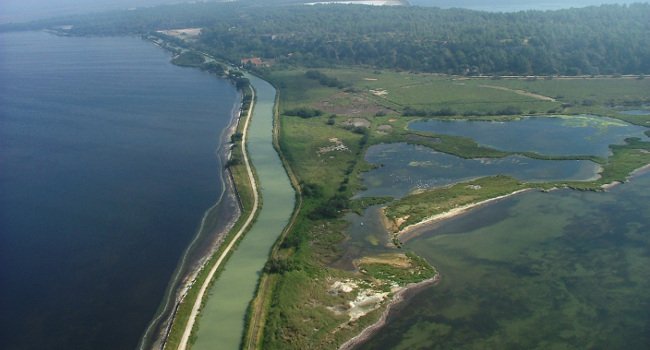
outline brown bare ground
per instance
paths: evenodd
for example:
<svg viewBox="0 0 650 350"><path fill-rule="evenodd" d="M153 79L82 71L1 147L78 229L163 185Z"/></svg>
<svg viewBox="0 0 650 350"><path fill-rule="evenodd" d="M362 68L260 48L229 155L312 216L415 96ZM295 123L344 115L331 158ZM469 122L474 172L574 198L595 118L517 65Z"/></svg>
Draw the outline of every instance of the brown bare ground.
<svg viewBox="0 0 650 350"><path fill-rule="evenodd" d="M366 256L355 261L356 265L373 264L381 264L388 265L400 268L407 268L411 267L411 263L409 258L403 253L388 253L372 256Z"/></svg>

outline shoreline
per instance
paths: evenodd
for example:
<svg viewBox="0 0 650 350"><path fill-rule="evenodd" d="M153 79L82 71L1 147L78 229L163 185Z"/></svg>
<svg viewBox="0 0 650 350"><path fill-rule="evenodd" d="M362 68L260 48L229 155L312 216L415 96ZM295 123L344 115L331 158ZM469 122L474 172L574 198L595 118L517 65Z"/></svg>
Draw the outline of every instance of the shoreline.
<svg viewBox="0 0 650 350"><path fill-rule="evenodd" d="M393 232L394 237L398 238L401 242L405 242L415 237L414 231L420 228L438 223L462 215L475 208L482 206L504 199L526 192L535 191L535 188L527 188L518 190L511 193L464 205L452 209L429 217L417 223L409 225L402 229L396 232ZM385 215L382 210L382 223L390 225L395 225ZM385 226L386 232L391 232L390 226Z"/></svg>
<svg viewBox="0 0 650 350"><path fill-rule="evenodd" d="M386 306L379 319L374 323L366 327L358 334L341 345L339 346L338 350L351 350L367 341L385 326L388 320L388 316L395 306L403 302L409 298L405 294L416 293L432 285L437 285L442 277L438 271L435 276L420 282L410 284L405 286L394 294L393 298L391 300Z"/></svg>
<svg viewBox="0 0 650 350"><path fill-rule="evenodd" d="M170 281L166 295L161 303L163 309L158 311L147 327L141 339L138 349L164 349L179 307L185 299L190 289L196 282L197 277L205 268L210 259L223 243L227 234L234 226L241 215L241 204L231 172L225 165L230 156L231 150L229 146L231 136L235 133L241 118L241 109L243 105L241 92L231 110L229 125L221 132L219 146L215 151L221 171L221 179L223 190L215 203L204 212L200 225L193 239L187 247ZM217 228L212 232L205 232L205 223L209 216L215 214L213 210L219 210L221 205L228 205L225 201L231 201L236 209L232 214L232 218L221 227ZM208 248L202 253L197 252L197 242L202 240L208 243Z"/></svg>
<svg viewBox="0 0 650 350"><path fill-rule="evenodd" d="M623 184L635 178L636 177L643 175L650 172L650 164L648 164L634 170L630 173L628 175L625 179L624 181L613 181L609 183L601 185L600 187L603 191L607 191L618 186Z"/></svg>

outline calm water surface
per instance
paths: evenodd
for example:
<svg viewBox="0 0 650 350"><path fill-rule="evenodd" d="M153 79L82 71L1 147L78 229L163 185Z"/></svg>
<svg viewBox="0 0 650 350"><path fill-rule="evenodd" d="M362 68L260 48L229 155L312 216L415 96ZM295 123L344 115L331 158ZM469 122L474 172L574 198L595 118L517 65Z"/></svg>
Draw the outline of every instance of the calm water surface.
<svg viewBox="0 0 650 350"><path fill-rule="evenodd" d="M216 201L221 191L221 168L216 155L222 131L229 121L237 94L229 84L195 70L179 68L169 64L169 56L158 48L137 38L66 38L35 32L0 34L0 286L0 349L133 349L160 302L166 286L181 254L194 235L204 211Z"/></svg>
<svg viewBox="0 0 650 350"><path fill-rule="evenodd" d="M533 159L521 156L511 156L500 158L465 159L433 150L427 147L402 143L376 145L369 148L365 156L367 161L381 166L362 175L363 183L367 190L361 192L360 196L386 196L401 197L416 189L424 189L443 186L480 177L501 174L509 175L524 181L534 182L539 181L586 180L594 177L600 169L598 165L590 161L576 160L567 160L555 161Z"/></svg>
<svg viewBox="0 0 650 350"><path fill-rule="evenodd" d="M650 296L647 292L650 286L650 175L646 174L607 193L582 192L563 190L550 193L527 193L475 210L470 214L423 231L420 236L408 242L405 248L416 252L438 267L442 275L441 283L416 295L390 315L387 327L359 349L647 349L650 342Z"/></svg>
<svg viewBox="0 0 650 350"><path fill-rule="evenodd" d="M505 122L471 121L464 120L454 121L430 120L414 122L409 125L410 129L450 135L469 137L482 145L505 151L527 151L550 155L590 155L606 157L610 153L609 144L622 144L625 138L632 137L647 138L644 134L646 128L625 123L621 121L609 118L589 116L574 116L572 117L527 117L517 121Z"/></svg>

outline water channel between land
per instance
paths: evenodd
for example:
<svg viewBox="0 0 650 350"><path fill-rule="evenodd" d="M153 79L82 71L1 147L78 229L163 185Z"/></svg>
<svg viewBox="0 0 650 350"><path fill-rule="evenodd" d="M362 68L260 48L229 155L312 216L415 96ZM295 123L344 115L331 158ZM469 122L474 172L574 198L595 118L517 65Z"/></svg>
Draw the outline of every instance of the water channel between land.
<svg viewBox="0 0 650 350"><path fill-rule="evenodd" d="M294 191L279 157L273 146L273 113L276 91L268 82L253 76L247 76L256 92L256 100L247 136L247 146L249 157L257 175L257 182L262 204L258 217L249 231L242 240L227 263L224 270L210 289L204 306L199 317L196 333L196 340L192 346L193 350L212 349L235 349L239 348L244 328L244 320L247 307L253 297L258 280L271 248L288 222L294 207Z"/></svg>

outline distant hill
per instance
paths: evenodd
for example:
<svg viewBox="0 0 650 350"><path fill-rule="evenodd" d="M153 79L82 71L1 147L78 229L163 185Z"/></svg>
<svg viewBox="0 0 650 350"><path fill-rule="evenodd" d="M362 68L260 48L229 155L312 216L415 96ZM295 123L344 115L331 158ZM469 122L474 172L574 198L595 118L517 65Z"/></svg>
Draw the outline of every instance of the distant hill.
<svg viewBox="0 0 650 350"><path fill-rule="evenodd" d="M187 28L204 28L194 47L235 63L246 57L259 57L276 64L321 67L337 65L358 65L416 71L474 75L515 75L650 74L650 4L610 5L552 11L530 11L511 13L484 12L462 9L447 9L400 6L319 5L266 6L262 11L260 1L247 0L234 3L203 3L176 5L53 19L12 26L0 26L0 30L40 29L64 24L73 26L67 33L74 35L109 35L142 34L162 29Z"/></svg>

